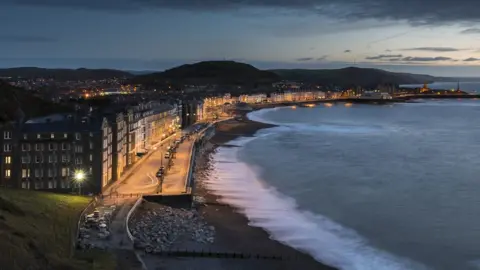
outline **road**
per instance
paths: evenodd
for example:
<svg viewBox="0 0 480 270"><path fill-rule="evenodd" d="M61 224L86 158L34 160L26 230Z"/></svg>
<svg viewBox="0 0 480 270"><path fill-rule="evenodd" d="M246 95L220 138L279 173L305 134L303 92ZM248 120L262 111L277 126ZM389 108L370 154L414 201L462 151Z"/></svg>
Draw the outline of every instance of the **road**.
<svg viewBox="0 0 480 270"><path fill-rule="evenodd" d="M135 167L135 172L116 187L115 190L118 194L135 194L140 193L145 194L152 193L156 193L159 183L155 175L158 170L162 164L166 166L167 161L164 157L164 155L167 150L167 146L171 144L175 139L180 137L180 133L179 135L171 137L165 140L158 146L156 150L152 150L151 155L147 156L145 160L138 162L142 162L136 169Z"/></svg>
<svg viewBox="0 0 480 270"><path fill-rule="evenodd" d="M163 181L162 190L162 194L176 194L181 193L186 191L186 177L189 170L190 165L191 151L196 134L179 145L175 154L175 158L173 160L173 165L166 175Z"/></svg>

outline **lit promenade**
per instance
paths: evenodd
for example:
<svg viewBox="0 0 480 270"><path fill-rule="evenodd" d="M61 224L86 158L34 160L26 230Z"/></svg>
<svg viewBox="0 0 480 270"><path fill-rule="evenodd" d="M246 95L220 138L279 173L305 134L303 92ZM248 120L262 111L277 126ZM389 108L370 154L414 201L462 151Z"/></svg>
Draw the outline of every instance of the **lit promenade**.
<svg viewBox="0 0 480 270"><path fill-rule="evenodd" d="M160 182L156 176L157 171L162 165L166 167L169 161L163 157L167 151L167 147L176 139L180 137L180 132L179 135L171 138L163 142L162 146L158 146L156 150L151 150L153 151L134 171L134 173L112 190L111 194L127 195L132 194L158 194L159 190L163 194L178 194L186 191L186 179L190 166L190 158L191 151L194 141L194 134L189 140L187 139L179 145L174 155L173 164L166 174L163 180L162 188L159 188Z"/></svg>
<svg viewBox="0 0 480 270"><path fill-rule="evenodd" d="M162 189L162 194L177 194L186 192L186 182L187 176L190 166L191 150L193 146L195 139L195 135L191 135L190 139L186 139L184 142L179 145L175 154L175 159L173 159L173 165L166 175L163 182Z"/></svg>
<svg viewBox="0 0 480 270"><path fill-rule="evenodd" d="M164 159L164 153L167 151L166 148L169 145L180 136L172 136L172 137L162 142L160 147L159 145L156 150L152 150L154 152L144 160L138 162L143 162L134 170L135 172L116 187L112 193L125 194L136 194L143 193L141 194L156 193L159 183L155 175L162 163L166 165L166 159Z"/></svg>

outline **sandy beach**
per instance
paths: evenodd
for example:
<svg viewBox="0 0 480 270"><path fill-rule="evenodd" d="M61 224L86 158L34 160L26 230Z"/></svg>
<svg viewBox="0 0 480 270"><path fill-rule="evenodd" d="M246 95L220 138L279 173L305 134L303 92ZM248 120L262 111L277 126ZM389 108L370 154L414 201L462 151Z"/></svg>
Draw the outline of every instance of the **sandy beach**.
<svg viewBox="0 0 480 270"><path fill-rule="evenodd" d="M201 203L197 203L195 212L201 216L203 222L215 228L215 234L213 243L200 243L187 239L176 241L170 248L174 250L189 250L210 252L222 252L242 254L254 256L272 256L281 257L283 260L261 259L240 259L185 257L168 258L157 255L143 254L142 258L148 269L189 270L201 270L205 269L214 270L234 270L238 269L261 270L313 269L326 270L335 269L324 265L316 261L310 256L294 249L270 238L269 234L261 228L249 226L249 221L243 214L233 207L221 203L218 197L205 188L202 180L209 176L212 155L218 146L228 146L228 142L240 136L252 136L260 129L274 127L270 125L252 121L245 118L228 120L217 124L215 134L205 145L204 149L197 154L197 158L194 177L195 181L194 193L197 198L202 198ZM142 206L138 212L149 211L163 207L159 205L149 203Z"/></svg>
<svg viewBox="0 0 480 270"><path fill-rule="evenodd" d="M213 194L203 187L201 182L203 170L208 170L210 154L206 153L198 159L196 171L197 178L196 189L196 193L205 198L206 204L200 208L205 220L216 228L216 236L215 245L226 250L258 254L282 256L287 259L282 261L264 261L260 262L250 261L239 261L234 265L238 265L238 269L335 269L315 261L312 257L274 240L272 240L266 231L257 227L252 227L248 225L248 219L234 208L218 202L219 197ZM240 136L252 136L260 129L274 127L273 125L261 123L242 118L238 120L230 120L219 123L216 128L216 133L209 143L216 145L228 145L228 142ZM230 261L228 267L223 269L233 269Z"/></svg>

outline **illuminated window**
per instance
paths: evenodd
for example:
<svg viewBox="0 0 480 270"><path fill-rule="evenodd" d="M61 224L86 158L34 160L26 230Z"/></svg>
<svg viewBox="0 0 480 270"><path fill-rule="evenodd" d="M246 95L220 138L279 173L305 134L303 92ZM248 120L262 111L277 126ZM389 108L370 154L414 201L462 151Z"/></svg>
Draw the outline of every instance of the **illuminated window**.
<svg viewBox="0 0 480 270"><path fill-rule="evenodd" d="M5 159L5 164L11 164L11 157L10 156L6 156Z"/></svg>
<svg viewBox="0 0 480 270"><path fill-rule="evenodd" d="M5 172L5 176L6 178L10 178L11 176L11 170L10 169L6 169Z"/></svg>

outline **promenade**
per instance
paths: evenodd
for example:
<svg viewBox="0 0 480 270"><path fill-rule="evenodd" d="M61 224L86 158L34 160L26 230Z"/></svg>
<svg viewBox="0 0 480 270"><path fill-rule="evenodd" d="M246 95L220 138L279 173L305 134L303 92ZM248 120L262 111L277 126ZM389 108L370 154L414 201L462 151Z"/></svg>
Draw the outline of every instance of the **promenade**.
<svg viewBox="0 0 480 270"><path fill-rule="evenodd" d="M158 170L162 165L166 167L169 161L163 157L167 151L167 147L172 144L174 140L179 138L190 130L187 129L157 144L155 148L141 160L139 164L131 168L130 171L125 172L125 178L120 182L111 186L99 201L97 207L102 213L104 209L111 209L113 205L116 209L109 224L110 237L102 242L101 246L117 251L121 250L133 252L134 250L133 244L128 237L126 224L127 218L135 203L141 195L150 195L154 194L163 195L172 195L181 194L186 192L186 182L190 167L191 159L191 153L197 134L191 135L190 139L185 139L184 142L180 143L173 158L173 164L164 177L162 187L160 188L161 181L159 181L155 175Z"/></svg>

